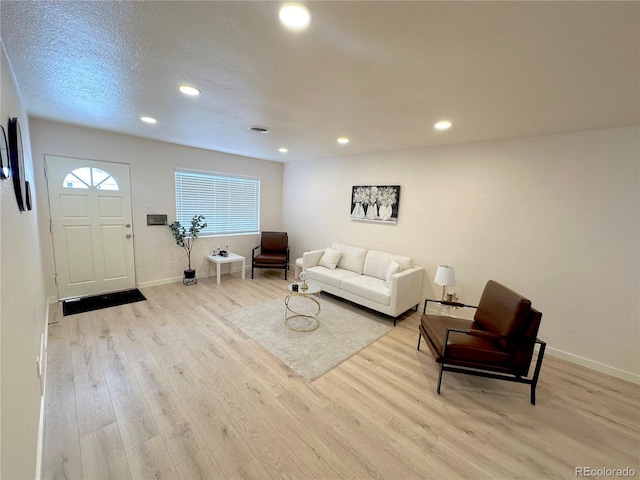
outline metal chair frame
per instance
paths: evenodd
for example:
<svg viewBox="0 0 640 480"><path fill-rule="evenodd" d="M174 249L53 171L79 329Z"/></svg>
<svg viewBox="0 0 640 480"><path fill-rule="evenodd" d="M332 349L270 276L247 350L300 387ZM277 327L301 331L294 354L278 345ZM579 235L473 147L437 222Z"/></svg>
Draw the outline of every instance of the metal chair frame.
<svg viewBox="0 0 640 480"><path fill-rule="evenodd" d="M462 333L466 335L488 337L497 339L502 337L493 333L477 330L447 328L443 351L440 359L436 359L440 365L437 388L437 393L440 394L442 380L442 376L444 371L507 381L517 383L521 383L530 385L530 400L532 405L535 405L536 399L536 389L540 371L547 343L536 337L534 344L539 344L538 354L532 378L524 377L520 375L507 373L496 373L491 371L489 367L485 368L477 368L462 366L446 361L447 350L447 346L449 342L449 336L451 332ZM449 306L458 307L478 308L477 306L462 304L464 303L441 300L426 299L424 307L423 314L426 314L427 302L434 302ZM420 324L417 349L419 352L422 335L427 341L431 341L426 331L425 332Z"/></svg>

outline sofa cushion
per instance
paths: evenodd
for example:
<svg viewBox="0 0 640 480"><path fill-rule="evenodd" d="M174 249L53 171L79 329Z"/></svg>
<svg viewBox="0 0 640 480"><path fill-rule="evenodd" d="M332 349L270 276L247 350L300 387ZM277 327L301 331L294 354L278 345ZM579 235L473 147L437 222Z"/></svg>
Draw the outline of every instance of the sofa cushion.
<svg viewBox="0 0 640 480"><path fill-rule="evenodd" d="M388 287L391 288L392 281L392 277L396 274L402 272L403 270L399 263L397 261L393 260L389 265L387 269L386 275L386 279L385 279Z"/></svg>
<svg viewBox="0 0 640 480"><path fill-rule="evenodd" d="M520 343L521 339L525 332L531 309L531 301L521 295L493 280L489 280L484 288L473 319L486 330L504 336L499 341L503 348L511 350Z"/></svg>
<svg viewBox="0 0 640 480"><path fill-rule="evenodd" d="M486 285L477 308L474 318L475 322L488 331L507 337L523 335L531 308L531 301L527 299L510 289L490 279ZM507 346L507 341L503 340L503 345Z"/></svg>
<svg viewBox="0 0 640 480"><path fill-rule="evenodd" d="M342 252L338 250L335 250L329 247L328 246L320 259L319 265L331 269L335 269L339 260L342 255Z"/></svg>
<svg viewBox="0 0 640 480"><path fill-rule="evenodd" d="M286 254L283 254L271 252L262 253L254 257L253 261L254 265L283 265L286 261Z"/></svg>
<svg viewBox="0 0 640 480"><path fill-rule="evenodd" d="M387 270L392 261L396 261L402 268L402 270L406 270L412 267L412 261L411 257L403 256L375 250L369 250L364 261L363 272L366 275L372 276L386 281Z"/></svg>
<svg viewBox="0 0 640 480"><path fill-rule="evenodd" d="M453 332L449 336L449 342L447 346L447 358L451 360L459 359L473 362L490 364L494 366L502 366L506 367L510 364L512 357L509 353L505 352L496 340L484 337L474 336ZM447 328L467 330L483 330L478 324L471 321L447 316L433 315L422 315L421 324L439 355L442 356L447 332Z"/></svg>
<svg viewBox="0 0 640 480"><path fill-rule="evenodd" d="M361 276L351 271L339 268L332 270L322 266L316 266L305 269L309 280L314 280L328 284L337 288L342 288L343 280L349 278Z"/></svg>
<svg viewBox="0 0 640 480"><path fill-rule="evenodd" d="M331 243L331 248L341 251L342 255L338 262L337 267L348 270L362 275L365 258L368 250L363 248L355 247L337 243Z"/></svg>
<svg viewBox="0 0 640 480"><path fill-rule="evenodd" d="M383 280L369 276L364 275L360 275L350 278L344 279L342 283L342 289L346 291L375 302L385 305L389 305L391 299L390 290L386 283L386 280Z"/></svg>
<svg viewBox="0 0 640 480"><path fill-rule="evenodd" d="M286 250L288 246L288 234L285 232L279 232L263 231L261 235L261 253L272 252L281 252Z"/></svg>

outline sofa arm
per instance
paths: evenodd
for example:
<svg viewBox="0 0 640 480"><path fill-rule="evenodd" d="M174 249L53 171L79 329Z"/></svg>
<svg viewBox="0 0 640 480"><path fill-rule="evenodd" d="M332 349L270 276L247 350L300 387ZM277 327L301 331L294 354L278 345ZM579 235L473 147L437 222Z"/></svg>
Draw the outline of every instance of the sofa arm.
<svg viewBox="0 0 640 480"><path fill-rule="evenodd" d="M397 274L392 277L390 290L391 298L391 306L396 305L402 308L410 308L419 304L422 297L422 292L424 273L424 268L415 266Z"/></svg>
<svg viewBox="0 0 640 480"><path fill-rule="evenodd" d="M309 251L303 253L303 270L318 265L321 258L324 253L325 249Z"/></svg>

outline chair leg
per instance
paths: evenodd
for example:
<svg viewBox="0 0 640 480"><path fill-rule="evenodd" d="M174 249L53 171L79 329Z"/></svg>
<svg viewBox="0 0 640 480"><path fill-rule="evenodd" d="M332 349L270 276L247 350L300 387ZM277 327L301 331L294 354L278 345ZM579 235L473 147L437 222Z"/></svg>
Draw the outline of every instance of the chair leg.
<svg viewBox="0 0 640 480"><path fill-rule="evenodd" d="M251 279L254 279L254 268L252 265L251 272Z"/></svg>
<svg viewBox="0 0 640 480"><path fill-rule="evenodd" d="M537 384L533 383L531 385L531 404L534 405L535 405L535 395L536 385Z"/></svg>
<svg viewBox="0 0 640 480"><path fill-rule="evenodd" d="M420 348L421 340L421 336L422 336L420 332L419 331L418 340L417 349L419 352Z"/></svg>
<svg viewBox="0 0 640 480"><path fill-rule="evenodd" d="M438 380L437 389L437 393L440 394L442 378L444 363L441 363L440 366L440 370Z"/></svg>
<svg viewBox="0 0 640 480"><path fill-rule="evenodd" d="M284 279L287 280L288 269L285 265L284 274Z"/></svg>
<svg viewBox="0 0 640 480"><path fill-rule="evenodd" d="M535 406L535 392L537 385L538 380L541 367L545 352L546 348L546 343L538 340L536 341L540 343L540 348L538 352L538 356L531 385L531 404Z"/></svg>

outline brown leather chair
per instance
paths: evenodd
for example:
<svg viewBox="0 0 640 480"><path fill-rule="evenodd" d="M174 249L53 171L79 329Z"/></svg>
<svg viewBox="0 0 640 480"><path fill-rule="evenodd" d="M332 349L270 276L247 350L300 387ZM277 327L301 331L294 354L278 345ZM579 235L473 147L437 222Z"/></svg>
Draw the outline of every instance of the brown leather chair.
<svg viewBox="0 0 640 480"><path fill-rule="evenodd" d="M420 340L424 337L440 369L436 393L440 394L442 373L446 371L504 380L531 385L531 403L535 406L535 392L546 345L537 336L542 314L531 306L531 302L517 293L491 279L486 285L477 307L456 302L433 300L426 300L419 328L418 349L420 351ZM427 302L435 302L449 306L477 308L473 321L448 316L427 314ZM532 378L527 378L534 351L535 343L540 345L536 364Z"/></svg>
<svg viewBox="0 0 640 480"><path fill-rule="evenodd" d="M289 253L288 236L286 232L275 232L263 231L261 237L261 244L252 249L252 259L251 278L254 279L254 268L271 269L283 269L285 281L287 278L289 260ZM259 254L255 255L257 250L259 250Z"/></svg>

